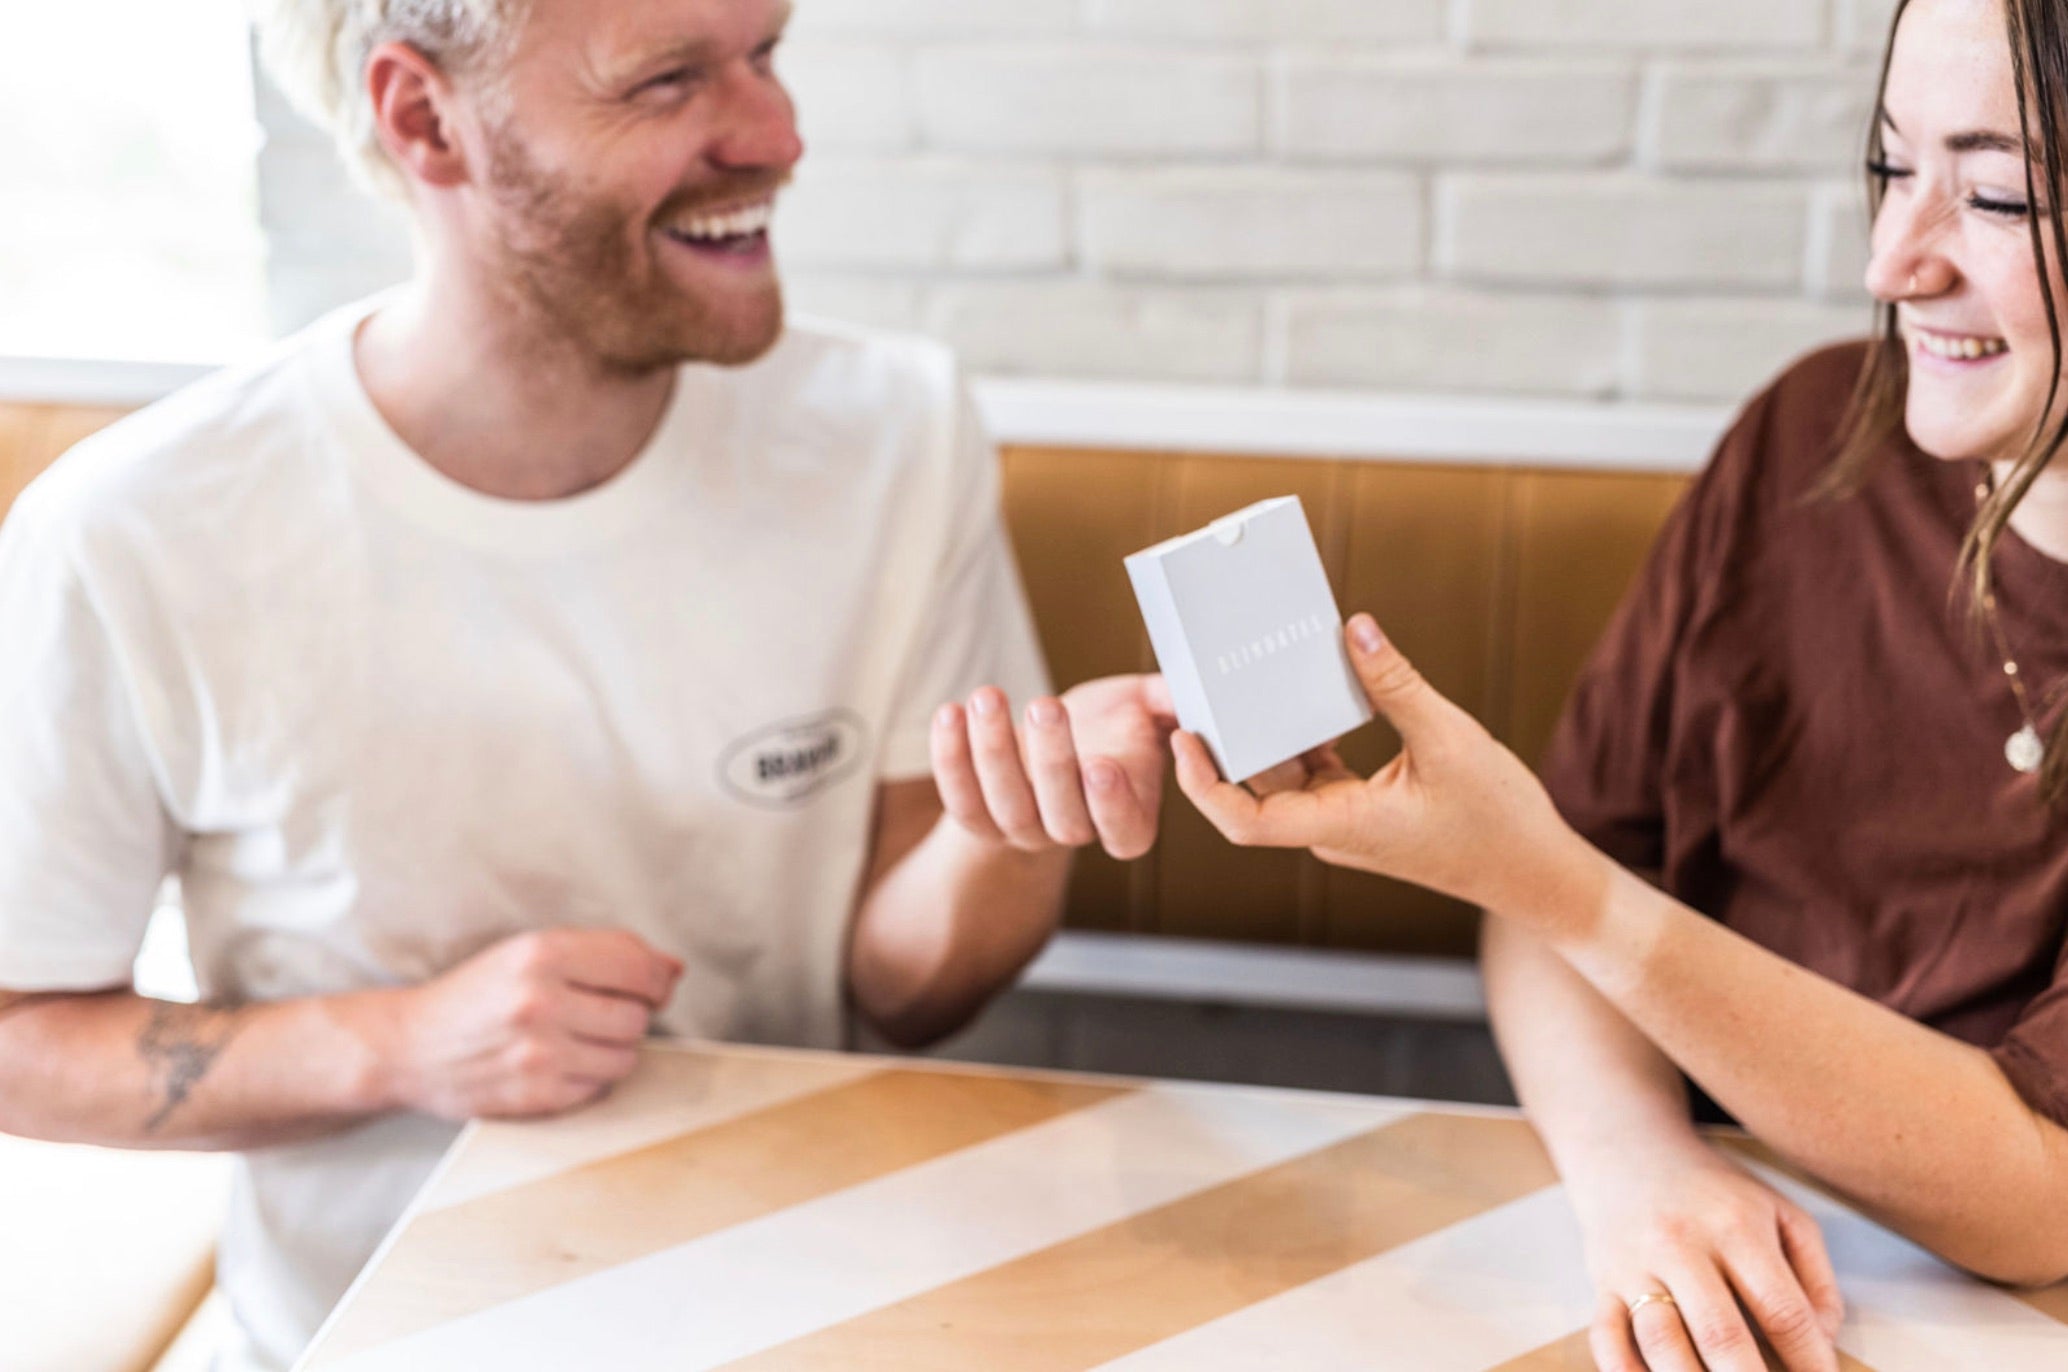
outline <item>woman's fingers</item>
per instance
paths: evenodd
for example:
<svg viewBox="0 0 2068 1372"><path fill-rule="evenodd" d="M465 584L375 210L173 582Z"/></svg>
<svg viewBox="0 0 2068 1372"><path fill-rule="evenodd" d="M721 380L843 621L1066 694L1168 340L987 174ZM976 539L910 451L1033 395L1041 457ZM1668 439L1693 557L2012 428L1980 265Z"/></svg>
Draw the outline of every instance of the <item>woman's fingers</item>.
<svg viewBox="0 0 2068 1372"><path fill-rule="evenodd" d="M1628 1304L1646 1292L1639 1291L1623 1299L1623 1317L1631 1345L1636 1349L1641 1366L1651 1372L1705 1372L1705 1364L1697 1353L1681 1310L1673 1303L1658 1301L1649 1302L1632 1311ZM1665 1282L1654 1282L1648 1290L1664 1292L1668 1289ZM1707 1372L1727 1372L1724 1368L1710 1367Z"/></svg>
<svg viewBox="0 0 2068 1372"><path fill-rule="evenodd" d="M1722 1254L1725 1269L1745 1308L1789 1372L1838 1372L1836 1349L1803 1285L1782 1255L1778 1233L1770 1237L1760 1236Z"/></svg>
<svg viewBox="0 0 2068 1372"><path fill-rule="evenodd" d="M1766 1362L1732 1290L1708 1258L1669 1276L1663 1286L1673 1295L1675 1304L1663 1308L1681 1335L1691 1341L1707 1372L1766 1372ZM1632 1314L1639 1345L1649 1359L1652 1351L1646 1342L1647 1327L1656 1328L1664 1320L1656 1316L1663 1303L1652 1303Z"/></svg>
<svg viewBox="0 0 2068 1372"><path fill-rule="evenodd" d="M1310 792L1279 793L1262 801L1241 787L1221 780L1210 754L1198 736L1180 730L1172 739L1180 788L1216 829L1232 842L1244 846L1310 847L1322 841L1318 803Z"/></svg>
<svg viewBox="0 0 2068 1372"><path fill-rule="evenodd" d="M1313 780L1324 782L1360 780L1356 774L1343 762L1334 743L1330 743L1313 750L1302 758Z"/></svg>
<svg viewBox="0 0 2068 1372"><path fill-rule="evenodd" d="M1245 784L1254 795L1264 798L1277 793L1304 789L1311 773L1303 758L1287 761L1249 779Z"/></svg>
<svg viewBox="0 0 2068 1372"><path fill-rule="evenodd" d="M1357 614L1346 625L1345 638L1351 662L1372 706L1392 724L1410 751L1428 738L1441 722L1445 699L1430 687L1404 655L1386 638L1370 614Z"/></svg>
<svg viewBox="0 0 2068 1372"><path fill-rule="evenodd" d="M1589 1346L1599 1372L1648 1372L1633 1340L1629 1312L1621 1299L1605 1292L1598 1306L1595 1318L1589 1330Z"/></svg>
<svg viewBox="0 0 2068 1372"><path fill-rule="evenodd" d="M1779 1230L1784 1256L1817 1314L1824 1332L1835 1341L1844 1321L1844 1303L1835 1271L1819 1226L1809 1214L1784 1200L1779 1209Z"/></svg>
<svg viewBox="0 0 2068 1372"><path fill-rule="evenodd" d="M1224 782L1214 766L1214 757L1196 735L1181 730L1170 737L1170 750L1177 755L1177 785L1226 841L1251 846L1296 846L1279 841L1264 819L1264 803L1232 782Z"/></svg>

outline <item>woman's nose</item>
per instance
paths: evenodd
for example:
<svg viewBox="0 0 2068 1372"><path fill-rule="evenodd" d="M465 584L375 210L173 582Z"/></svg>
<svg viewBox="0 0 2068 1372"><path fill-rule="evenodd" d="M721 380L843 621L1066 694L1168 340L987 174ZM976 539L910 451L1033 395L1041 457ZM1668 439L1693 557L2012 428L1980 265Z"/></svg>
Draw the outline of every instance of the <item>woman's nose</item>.
<svg viewBox="0 0 2068 1372"><path fill-rule="evenodd" d="M1866 289L1878 300L1888 303L1943 294L1950 289L1958 274L1942 249L1945 228L1951 216L1920 196L1886 197L1874 223L1871 254L1865 277Z"/></svg>

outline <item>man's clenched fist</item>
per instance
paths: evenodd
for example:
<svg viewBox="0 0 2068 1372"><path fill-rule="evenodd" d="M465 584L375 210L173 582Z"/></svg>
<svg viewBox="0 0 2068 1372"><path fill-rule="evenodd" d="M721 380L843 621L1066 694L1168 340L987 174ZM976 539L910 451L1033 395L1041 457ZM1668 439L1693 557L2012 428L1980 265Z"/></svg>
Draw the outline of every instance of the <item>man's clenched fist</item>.
<svg viewBox="0 0 2068 1372"><path fill-rule="evenodd" d="M455 1120L554 1114L591 1101L631 1072L654 1013L667 1002L683 965L627 931L560 928L517 936L496 944L428 984L394 993L382 1057L386 1093L394 1106Z"/></svg>

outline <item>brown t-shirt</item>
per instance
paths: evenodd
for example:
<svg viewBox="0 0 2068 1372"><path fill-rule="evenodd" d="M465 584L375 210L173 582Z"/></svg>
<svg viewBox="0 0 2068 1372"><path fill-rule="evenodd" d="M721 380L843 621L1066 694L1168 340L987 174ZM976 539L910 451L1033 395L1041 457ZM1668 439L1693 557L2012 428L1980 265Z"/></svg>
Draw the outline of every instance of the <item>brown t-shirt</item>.
<svg viewBox="0 0 2068 1372"><path fill-rule="evenodd" d="M1648 564L1580 678L1545 759L1544 779L1565 817L1612 857L1755 942L1928 1025L1989 1050L2027 1102L2068 1125L2068 816L2043 806L2036 780L2009 767L2003 745L2023 721L2002 664L1951 588L1958 545L1974 514L1981 463L1938 461L1899 441L1855 496L1828 501L1809 494L1827 465L1863 345L1823 350L1797 364L1746 410L1663 530ZM2007 533L1995 560L2001 621L2035 704L2068 676L2068 569Z"/></svg>

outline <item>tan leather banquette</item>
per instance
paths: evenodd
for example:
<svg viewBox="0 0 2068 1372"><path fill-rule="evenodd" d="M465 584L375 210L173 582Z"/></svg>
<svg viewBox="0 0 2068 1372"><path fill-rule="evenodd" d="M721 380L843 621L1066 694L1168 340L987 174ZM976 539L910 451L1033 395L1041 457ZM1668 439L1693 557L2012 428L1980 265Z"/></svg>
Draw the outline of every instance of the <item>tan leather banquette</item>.
<svg viewBox="0 0 2068 1372"><path fill-rule="evenodd" d="M1006 452L1006 511L1055 679L1063 683L1152 665L1121 565L1124 555L1258 499L1290 493L1302 497L1346 610L1371 609L1432 679L1529 758L1541 748L1574 675L1684 482L1681 477L1506 467L1428 465L1411 461L1285 459L1013 447ZM1130 867L1092 856L1080 866L1068 917L1075 928L1427 955L1468 955L1474 939L1474 916L1453 904L1373 878L1330 870L1300 854L1232 851L1181 801L1169 808L1157 852ZM119 416L119 409L0 403L0 512L32 477L73 443ZM1377 763L1393 745L1374 725L1345 750L1359 766Z"/></svg>

